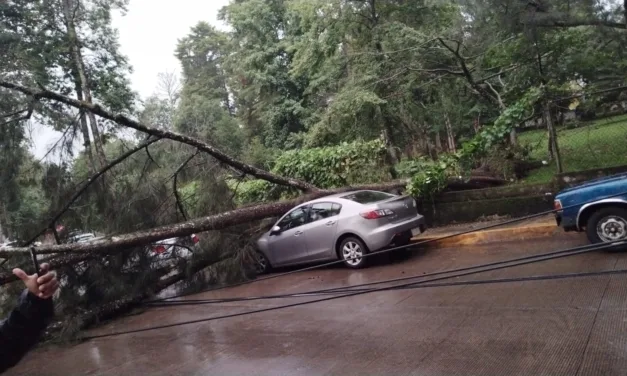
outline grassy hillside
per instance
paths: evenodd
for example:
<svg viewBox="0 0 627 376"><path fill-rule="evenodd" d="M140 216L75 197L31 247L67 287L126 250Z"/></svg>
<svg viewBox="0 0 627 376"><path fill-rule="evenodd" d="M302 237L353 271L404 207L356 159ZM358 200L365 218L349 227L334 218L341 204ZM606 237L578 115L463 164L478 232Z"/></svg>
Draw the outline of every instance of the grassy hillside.
<svg viewBox="0 0 627 376"><path fill-rule="evenodd" d="M617 116L587 123L582 123L579 127L571 129L558 129L558 142L561 153L564 172L586 170L596 168L627 165L627 115ZM548 160L548 139L546 130L538 130L521 133L519 137L520 144L532 146L532 158L539 160ZM537 183L550 182L557 169L552 162L551 164L530 172L529 176L524 179L524 183Z"/></svg>

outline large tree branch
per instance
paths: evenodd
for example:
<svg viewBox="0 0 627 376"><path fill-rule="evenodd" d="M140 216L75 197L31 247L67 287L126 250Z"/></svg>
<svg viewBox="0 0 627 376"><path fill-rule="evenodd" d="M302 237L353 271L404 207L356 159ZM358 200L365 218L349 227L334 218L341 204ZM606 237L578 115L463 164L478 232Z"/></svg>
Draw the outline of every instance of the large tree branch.
<svg viewBox="0 0 627 376"><path fill-rule="evenodd" d="M135 246L139 246L174 237L182 237L205 231L220 230L231 226L250 222L270 217L281 215L300 203L331 194L363 189L376 190L388 190L401 188L406 185L408 181L396 181L387 183L365 185L353 187L345 187L337 189L314 192L296 199L260 205L253 205L215 215L195 219L183 222L128 234L109 236L100 240L90 242L56 245L45 245L37 248L37 254L47 254L58 253L62 254L79 253L109 253ZM26 247L19 248L0 248L0 257L9 257L18 253L29 253L30 249Z"/></svg>
<svg viewBox="0 0 627 376"><path fill-rule="evenodd" d="M373 190L388 191L402 189L406 186L408 180L400 180L391 182L339 188L328 190L319 190L295 199L265 204L251 205L222 213L173 224L127 234L109 236L99 240L90 242L58 245L45 245L37 248L37 253L45 254L100 253L111 253L132 247L144 245L170 238L182 237L206 231L218 230L271 217L279 216L301 203L328 195L359 190ZM450 178L448 186L457 186L465 184L503 184L504 180L487 176L473 176L468 182L458 178ZM21 253L26 254L30 253L30 248L26 247L18 248L0 248L0 257L4 258Z"/></svg>
<svg viewBox="0 0 627 376"><path fill-rule="evenodd" d="M465 76L465 75L464 71L455 71L451 69L446 68L424 69L417 68L407 67L407 70L420 72L429 73L442 73L459 76Z"/></svg>
<svg viewBox="0 0 627 376"><path fill-rule="evenodd" d="M31 118L34 111L36 101L35 97L26 109L18 111L14 113L4 116L2 117L8 117L12 118L2 123L0 123L0 127L8 124L12 122L17 122L21 121L28 120ZM12 117L15 116L25 112L25 114L16 118Z"/></svg>
<svg viewBox="0 0 627 376"><path fill-rule="evenodd" d="M461 68L463 75L471 87L473 89L481 96L494 103L499 104L497 98L493 96L486 90L476 81L472 75L471 71L468 67L466 63L466 59L460 54L461 42L457 41L453 41L457 44L456 49L452 47L441 38L438 38L438 40L442 46L443 46L453 54L457 60Z"/></svg>
<svg viewBox="0 0 627 376"><path fill-rule="evenodd" d="M103 175L112 168L121 163L135 153L158 141L160 138L151 137L151 138L141 143L134 148L130 149L108 164L90 177L80 189L76 192L74 194L61 210L53 217L46 228L41 230L38 234L34 236L24 244L27 246L31 244L49 228L54 228L55 224L61 217L88 188Z"/></svg>
<svg viewBox="0 0 627 376"><path fill-rule="evenodd" d="M593 17L580 17L564 13L546 13L534 12L521 21L523 24L536 27L557 28L566 28L584 26L599 26L612 28L625 29L627 28L627 24L605 20Z"/></svg>
<svg viewBox="0 0 627 376"><path fill-rule="evenodd" d="M0 87L18 91L37 98L44 98L59 102L78 109L84 110L104 118L115 122L120 125L140 131L157 137L169 139L193 146L209 154L221 162L226 164L244 173L269 182L284 186L292 187L307 192L312 192L319 190L314 186L301 180L283 177L260 169L249 165L229 156L216 148L198 139L174 132L147 126L137 121L133 120L122 114L115 114L104 109L99 105L77 100L60 94L43 89L39 90L23 86L0 80Z"/></svg>
<svg viewBox="0 0 627 376"><path fill-rule="evenodd" d="M184 220L189 220L185 210L179 194L177 185L178 179L178 175L194 157L198 154L199 150L196 150L196 152L188 157L176 170L173 175L173 191L175 198L177 207L181 214Z"/></svg>

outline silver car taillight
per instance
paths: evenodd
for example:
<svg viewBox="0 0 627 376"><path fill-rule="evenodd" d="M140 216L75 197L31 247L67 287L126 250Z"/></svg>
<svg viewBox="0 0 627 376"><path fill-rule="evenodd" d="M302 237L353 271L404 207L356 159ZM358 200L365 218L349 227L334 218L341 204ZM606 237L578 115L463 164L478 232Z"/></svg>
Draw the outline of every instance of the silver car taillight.
<svg viewBox="0 0 627 376"><path fill-rule="evenodd" d="M376 209L378 210L374 210L360 213L361 216L366 219L377 219L388 216L391 216L395 214L392 210L388 209Z"/></svg>

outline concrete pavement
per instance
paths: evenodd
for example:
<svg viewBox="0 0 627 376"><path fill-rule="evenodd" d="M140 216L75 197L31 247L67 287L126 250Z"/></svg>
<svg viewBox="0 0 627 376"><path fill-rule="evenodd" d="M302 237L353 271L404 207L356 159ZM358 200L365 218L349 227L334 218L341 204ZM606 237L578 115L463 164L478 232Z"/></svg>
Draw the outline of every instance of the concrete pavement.
<svg viewBox="0 0 627 376"><path fill-rule="evenodd" d="M616 275L561 280L458 286L380 292L247 316L91 341L68 347L45 347L32 352L9 375L35 374L50 375L370 375L623 375L627 366L627 276ZM338 267L299 273L235 288L197 295L189 298L202 299L273 294L352 285L491 262L587 244L581 235L560 234L540 241L514 242L455 248L417 250L410 259L391 263L383 261L367 269L353 271ZM144 314L118 319L91 332L98 333L139 328L315 299L320 297L307 297L152 309ZM627 253L597 252L464 277L457 280L466 280L608 270L627 267Z"/></svg>

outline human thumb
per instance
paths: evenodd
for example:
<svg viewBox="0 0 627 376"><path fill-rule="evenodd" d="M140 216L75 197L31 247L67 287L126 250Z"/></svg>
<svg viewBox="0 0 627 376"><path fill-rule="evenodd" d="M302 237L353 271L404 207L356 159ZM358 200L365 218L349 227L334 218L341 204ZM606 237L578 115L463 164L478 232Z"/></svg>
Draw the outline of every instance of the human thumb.
<svg viewBox="0 0 627 376"><path fill-rule="evenodd" d="M22 269L16 268L14 269L13 270L13 274L21 280L25 282L28 280L28 276L26 272L25 273Z"/></svg>

